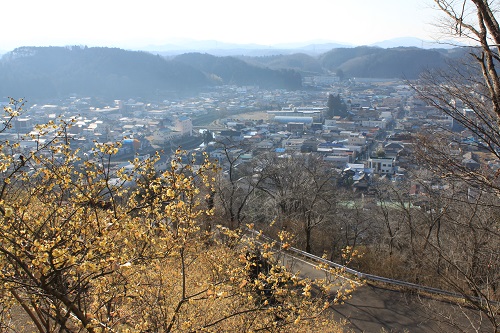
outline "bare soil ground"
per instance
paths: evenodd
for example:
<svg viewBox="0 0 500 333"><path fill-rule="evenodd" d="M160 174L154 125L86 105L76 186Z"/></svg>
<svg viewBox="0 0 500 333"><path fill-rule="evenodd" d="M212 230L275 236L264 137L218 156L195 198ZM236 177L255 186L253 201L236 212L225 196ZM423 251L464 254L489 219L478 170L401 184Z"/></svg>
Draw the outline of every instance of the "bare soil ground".
<svg viewBox="0 0 500 333"><path fill-rule="evenodd" d="M261 120L261 119L265 121L269 119L269 115L264 111L259 111L255 112L252 112L239 114L236 116L234 117L243 120Z"/></svg>

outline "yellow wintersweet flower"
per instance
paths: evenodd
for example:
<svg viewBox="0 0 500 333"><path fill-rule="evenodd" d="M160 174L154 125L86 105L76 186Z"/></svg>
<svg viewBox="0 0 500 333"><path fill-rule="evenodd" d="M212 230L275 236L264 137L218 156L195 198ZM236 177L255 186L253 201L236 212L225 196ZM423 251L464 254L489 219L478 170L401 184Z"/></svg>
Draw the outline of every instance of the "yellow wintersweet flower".
<svg viewBox="0 0 500 333"><path fill-rule="evenodd" d="M12 208L10 207L5 207L4 212L5 210L5 215L3 216L7 217L11 217L12 216L14 212Z"/></svg>

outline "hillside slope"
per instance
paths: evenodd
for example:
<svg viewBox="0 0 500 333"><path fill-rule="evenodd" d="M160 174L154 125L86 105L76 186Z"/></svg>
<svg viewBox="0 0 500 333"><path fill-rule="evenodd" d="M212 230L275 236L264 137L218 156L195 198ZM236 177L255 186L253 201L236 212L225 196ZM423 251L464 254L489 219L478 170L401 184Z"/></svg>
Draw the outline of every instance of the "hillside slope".
<svg viewBox="0 0 500 333"><path fill-rule="evenodd" d="M385 49L378 47L361 46L353 48L335 48L316 57L300 53L269 56L265 57L243 57L244 60L250 63L275 69L282 68L291 68L304 74L324 74L341 69L347 77L382 78L397 78L416 79L423 70L430 68L443 68L448 60L463 55L463 50L423 49L412 47L402 47Z"/></svg>
<svg viewBox="0 0 500 333"><path fill-rule="evenodd" d="M73 47L24 47L16 49L4 55L0 62L0 96L8 96L36 98L58 98L74 94L106 98L156 97L171 94L192 94L218 84L256 85L268 88L297 89L301 87L301 76L293 70L273 70L254 66L232 57L216 57L207 55L195 57L189 55L168 60L161 56L139 51L131 51L115 48L92 48L75 46ZM209 67L202 64L211 64Z"/></svg>
<svg viewBox="0 0 500 333"><path fill-rule="evenodd" d="M262 88L283 88L292 90L301 88L302 81L300 74L293 70L288 68L284 68L270 69L266 67L259 66L255 66L235 57L217 57L209 54L195 53L187 53L175 57L173 60L193 67L212 77L222 84L230 84L242 86L245 85L257 85Z"/></svg>

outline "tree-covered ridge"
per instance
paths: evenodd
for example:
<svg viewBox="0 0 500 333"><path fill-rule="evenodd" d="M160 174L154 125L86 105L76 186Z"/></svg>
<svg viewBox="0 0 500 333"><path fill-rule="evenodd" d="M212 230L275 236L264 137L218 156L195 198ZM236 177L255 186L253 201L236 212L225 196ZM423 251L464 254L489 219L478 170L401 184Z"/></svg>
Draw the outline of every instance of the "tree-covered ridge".
<svg viewBox="0 0 500 333"><path fill-rule="evenodd" d="M453 49L449 50L441 49L430 50L415 48L392 48L386 49L375 47L362 46L353 48L336 48L315 57L302 54L280 55L261 57L244 57L243 59L249 62L273 68L291 68L304 73L313 73L322 74L342 70L346 77L379 78L397 78L416 79L422 71L428 68L441 68L446 64L446 59L459 57L464 55L463 50Z"/></svg>
<svg viewBox="0 0 500 333"><path fill-rule="evenodd" d="M293 69L305 74L318 73L322 73L324 70L322 65L316 57L303 53L296 53L288 55L275 55L254 57L248 56L243 56L239 58L251 64L259 65L260 66L264 66L275 69Z"/></svg>
<svg viewBox="0 0 500 333"><path fill-rule="evenodd" d="M292 70L274 70L254 67L232 57L213 57L214 65L210 68L201 67L198 62L185 62L182 58L171 60L145 52L131 51L115 48L93 47L22 47L4 55L0 63L0 74L3 79L0 83L0 96L29 96L33 98L45 98L65 96L74 93L91 96L113 98L148 97L171 93L194 93L205 87L220 84L256 85L268 88L280 88L297 89L301 87L301 76Z"/></svg>
<svg viewBox="0 0 500 333"><path fill-rule="evenodd" d="M426 50L415 48L394 48L392 49L383 49L382 52L377 51L352 58L344 62L338 67L351 77L390 78L395 78L416 79L425 70L429 68L441 68L445 66L446 62L445 57L437 51L433 50Z"/></svg>
<svg viewBox="0 0 500 333"><path fill-rule="evenodd" d="M110 98L155 97L172 93L193 94L205 88L217 85L252 85L267 89L285 89L294 90L302 88L302 75L321 74L342 70L346 77L397 78L415 79L426 68L443 68L447 58L455 58L464 52L459 50L427 50L415 48L401 48L385 49L373 47L338 48L315 57L304 54L279 55L264 57L221 57L199 53L188 53L169 59L146 52L130 51L116 48L72 46L74 47L22 47L4 55L0 62L0 74L3 79L0 83L0 96L29 96L33 98L63 97L73 93L90 96Z"/></svg>
<svg viewBox="0 0 500 333"><path fill-rule="evenodd" d="M143 52L133 52L115 48L59 47L18 48L2 58L0 72L4 79L0 84L1 95L32 96L36 98L66 96L72 93L76 93L84 95L122 98L133 96L152 96L157 90L161 91L195 89L210 83L202 73L187 66L167 61L161 57Z"/></svg>
<svg viewBox="0 0 500 333"><path fill-rule="evenodd" d="M219 82L224 84L239 85L256 85L262 88L283 88L293 90L300 89L302 84L302 77L295 71L287 68L275 69L276 70L262 67L257 67L234 57L217 57L209 54L193 53L188 53L174 57L174 60L187 64L207 74L216 76Z"/></svg>

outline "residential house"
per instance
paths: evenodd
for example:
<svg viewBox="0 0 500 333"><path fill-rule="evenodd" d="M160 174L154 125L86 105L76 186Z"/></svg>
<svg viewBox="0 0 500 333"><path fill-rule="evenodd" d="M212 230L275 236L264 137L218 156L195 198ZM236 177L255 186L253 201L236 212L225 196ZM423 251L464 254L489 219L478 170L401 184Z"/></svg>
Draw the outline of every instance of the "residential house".
<svg viewBox="0 0 500 333"><path fill-rule="evenodd" d="M282 147L288 152L292 151L299 152L301 151L301 148L303 144L305 141L305 139L292 139L291 138L284 140L282 143Z"/></svg>
<svg viewBox="0 0 500 333"><path fill-rule="evenodd" d="M347 163L344 168L339 179L340 184L344 186L351 186L355 190L367 190L370 184L371 176L373 173L373 169L364 167L364 164L356 163Z"/></svg>
<svg viewBox="0 0 500 333"><path fill-rule="evenodd" d="M259 150L269 150L273 148L274 146L274 145L273 141L269 140L262 140L262 141L255 144L255 148Z"/></svg>
<svg viewBox="0 0 500 333"><path fill-rule="evenodd" d="M390 175L395 173L395 158L391 157L380 157L372 156L368 158L369 168L373 168L374 172L378 174L388 174Z"/></svg>
<svg viewBox="0 0 500 333"><path fill-rule="evenodd" d="M358 146L362 146L366 145L366 136L360 133L354 132L350 132L348 136L347 137L347 144L350 145Z"/></svg>
<svg viewBox="0 0 500 333"><path fill-rule="evenodd" d="M383 148L386 157L397 157L400 152L404 149L404 145L402 143L398 142L390 142L386 144L385 144Z"/></svg>
<svg viewBox="0 0 500 333"><path fill-rule="evenodd" d="M478 170L481 166L481 165L477 160L477 155L471 152L468 152L463 155L462 165L471 170Z"/></svg>

